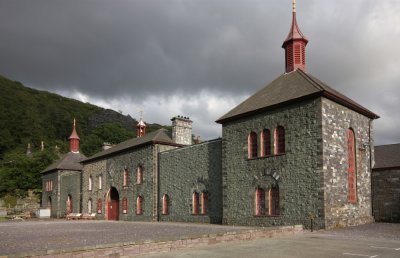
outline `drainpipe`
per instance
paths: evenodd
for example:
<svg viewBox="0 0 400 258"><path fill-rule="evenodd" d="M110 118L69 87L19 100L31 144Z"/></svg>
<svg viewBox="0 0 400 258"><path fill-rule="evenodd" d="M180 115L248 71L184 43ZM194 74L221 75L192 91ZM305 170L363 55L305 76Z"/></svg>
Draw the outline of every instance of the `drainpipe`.
<svg viewBox="0 0 400 258"><path fill-rule="evenodd" d="M369 137L369 165L370 175L371 193L371 214L374 218L373 200L373 195L374 197L373 191L374 193L372 178L372 146L371 135L371 131L372 119L370 119L369 122L369 129L368 133Z"/></svg>

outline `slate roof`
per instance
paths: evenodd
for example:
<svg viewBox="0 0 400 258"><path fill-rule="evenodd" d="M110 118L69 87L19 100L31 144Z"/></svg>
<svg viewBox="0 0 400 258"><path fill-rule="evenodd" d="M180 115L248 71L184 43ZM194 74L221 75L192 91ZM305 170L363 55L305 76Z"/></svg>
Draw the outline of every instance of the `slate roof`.
<svg viewBox="0 0 400 258"><path fill-rule="evenodd" d="M283 74L266 86L247 99L230 111L217 120L216 122L221 124L230 121L246 116L258 113L307 99L310 99L323 96L364 115L373 119L379 118L380 117L327 85L311 75L302 71L300 68L292 72Z"/></svg>
<svg viewBox="0 0 400 258"><path fill-rule="evenodd" d="M83 167L83 166L80 162L85 159L86 159L86 156L80 153L76 153L70 152L68 153L63 155L60 159L56 161L40 173L45 173L50 172L56 170L66 170L81 171Z"/></svg>
<svg viewBox="0 0 400 258"><path fill-rule="evenodd" d="M374 169L379 169L396 168L400 168L400 143L398 144L384 145L376 146L374 147L375 157L375 162Z"/></svg>
<svg viewBox="0 0 400 258"><path fill-rule="evenodd" d="M86 162L105 157L130 149L140 146L159 143L162 144L176 146L182 146L182 145L174 143L171 138L167 134L166 129L159 129L159 130L149 133L142 137L130 139L121 143L109 149L100 152L82 161Z"/></svg>

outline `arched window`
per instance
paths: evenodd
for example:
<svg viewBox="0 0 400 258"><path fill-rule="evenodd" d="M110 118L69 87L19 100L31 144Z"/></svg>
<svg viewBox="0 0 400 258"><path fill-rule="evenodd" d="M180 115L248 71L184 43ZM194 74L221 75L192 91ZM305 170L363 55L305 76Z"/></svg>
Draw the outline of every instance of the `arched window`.
<svg viewBox="0 0 400 258"><path fill-rule="evenodd" d="M208 206L208 193L206 192L202 192L201 195L201 214L203 215L207 214Z"/></svg>
<svg viewBox="0 0 400 258"><path fill-rule="evenodd" d="M139 195L137 198L136 207L136 214L138 215L142 215L143 213L143 197Z"/></svg>
<svg viewBox="0 0 400 258"><path fill-rule="evenodd" d="M143 168L142 166L138 166L137 168L136 175L136 184L142 184L143 182Z"/></svg>
<svg viewBox="0 0 400 258"><path fill-rule="evenodd" d="M88 209L88 213L92 213L92 199L89 199L87 204L88 206L87 205Z"/></svg>
<svg viewBox="0 0 400 258"><path fill-rule="evenodd" d="M269 191L269 214L270 216L274 216L279 215L279 190L278 186L273 186Z"/></svg>
<svg viewBox="0 0 400 258"><path fill-rule="evenodd" d="M66 205L66 214L69 214L73 212L73 208L72 199L71 195L69 195L67 196Z"/></svg>
<svg viewBox="0 0 400 258"><path fill-rule="evenodd" d="M255 194L255 215L257 216L261 216L265 215L265 191L262 189L261 188L257 188Z"/></svg>
<svg viewBox="0 0 400 258"><path fill-rule="evenodd" d="M197 192L193 192L192 197L192 213L193 215L197 215L199 211L199 194Z"/></svg>
<svg viewBox="0 0 400 258"><path fill-rule="evenodd" d="M258 152L257 138L257 134L255 132L251 132L248 137L248 158L254 158L258 156L257 150Z"/></svg>
<svg viewBox="0 0 400 258"><path fill-rule="evenodd" d="M123 187L127 187L128 185L129 176L128 171L127 169L124 169L123 178Z"/></svg>
<svg viewBox="0 0 400 258"><path fill-rule="evenodd" d="M89 176L88 185L88 190L91 191L92 189L92 176Z"/></svg>
<svg viewBox="0 0 400 258"><path fill-rule="evenodd" d="M166 194L164 194L162 200L162 214L165 215L169 214L169 196Z"/></svg>
<svg viewBox="0 0 400 258"><path fill-rule="evenodd" d="M271 155L271 139L270 130L266 129L264 129L262 133L262 156L267 156Z"/></svg>
<svg viewBox="0 0 400 258"><path fill-rule="evenodd" d="M101 190L102 188L102 175L99 175L98 180L98 189Z"/></svg>
<svg viewBox="0 0 400 258"><path fill-rule="evenodd" d="M356 203L357 201L357 192L356 181L357 177L356 172L356 155L355 142L355 138L354 131L350 128L347 133L348 147L348 202L351 203Z"/></svg>
<svg viewBox="0 0 400 258"><path fill-rule="evenodd" d="M100 197L97 202L97 213L100 214L102 213L102 200Z"/></svg>
<svg viewBox="0 0 400 258"><path fill-rule="evenodd" d="M128 201L126 197L125 196L122 200L122 212L123 214L127 214L128 206Z"/></svg>
<svg viewBox="0 0 400 258"><path fill-rule="evenodd" d="M285 131L284 127L280 126L278 126L275 131L275 154L281 154L285 153Z"/></svg>

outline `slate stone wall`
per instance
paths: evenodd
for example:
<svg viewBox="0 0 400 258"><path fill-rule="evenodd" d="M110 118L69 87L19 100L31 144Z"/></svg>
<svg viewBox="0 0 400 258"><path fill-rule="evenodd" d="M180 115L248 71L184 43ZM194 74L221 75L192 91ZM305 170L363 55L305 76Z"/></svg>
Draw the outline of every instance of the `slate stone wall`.
<svg viewBox="0 0 400 258"><path fill-rule="evenodd" d="M58 170L43 174L42 175L42 200L41 207L44 208L48 208L48 206L49 196L51 199L51 217L56 218L60 217L59 216L59 203L58 192L59 188L58 183ZM53 190L51 191L46 191L46 182L48 181L52 181L53 183Z"/></svg>
<svg viewBox="0 0 400 258"><path fill-rule="evenodd" d="M170 151L159 153L159 163L160 189L158 197L160 201L159 208L159 217L161 221L203 222L204 223L221 223L222 219L222 187L221 164L221 139L214 140ZM194 191L200 193L204 191L208 191L208 211L206 215L192 215L192 195ZM162 215L162 198L165 193L169 196L169 215Z"/></svg>
<svg viewBox="0 0 400 258"><path fill-rule="evenodd" d="M373 202L373 213L374 217L377 222L392 222L400 223L400 168L392 168L394 169L373 170L372 176Z"/></svg>
<svg viewBox="0 0 400 258"><path fill-rule="evenodd" d="M310 227L310 214L315 215L314 228L324 228L323 215L322 161L321 104L320 99L306 101L247 117L223 124L222 163L223 187L223 224L262 226L289 225L302 224L306 227ZM260 136L263 129L269 129L271 133L271 139L273 143L273 133L277 126L283 126L285 130L285 138L286 152L282 155L274 155L248 159L248 137L251 131L256 132L259 140L258 146L261 146ZM267 192L274 184L279 187L280 216L255 216L255 192L258 186Z"/></svg>
<svg viewBox="0 0 400 258"><path fill-rule="evenodd" d="M59 196L59 217L66 217L66 203L69 194L72 200L72 213L79 213L81 210L81 171L72 171L64 170L59 172L59 185L60 189Z"/></svg>
<svg viewBox="0 0 400 258"><path fill-rule="evenodd" d="M72 199L72 204L73 212L77 213L81 211L81 171L57 170L52 172L42 175L42 208L47 208L49 197L51 198L51 217L57 218L61 218L65 217L66 213L66 203L68 195L70 195ZM46 182L49 180L53 181L53 191L46 191Z"/></svg>
<svg viewBox="0 0 400 258"><path fill-rule="evenodd" d="M341 227L368 223L373 221L371 206L371 166L373 158L373 148L369 148L373 145L372 134L372 121L368 118L354 111L340 105L328 99L322 98L322 120L323 142L324 181L325 189L325 220L326 228ZM349 203L347 198L348 190L348 174L347 130L351 127L355 133L356 147L357 202L355 204Z"/></svg>
<svg viewBox="0 0 400 258"><path fill-rule="evenodd" d="M83 213L88 212L88 200L92 199L92 211L97 212L97 199L102 198L102 212L97 214L97 218L104 219L106 214L106 201L109 190L113 187L118 191L119 197L119 220L150 221L154 220L155 215L153 206L156 202L153 197L157 188L153 179L157 177L157 172L153 170L157 168L157 151L172 148L171 146L149 145L141 147L107 157L104 159L89 162L84 165L82 184L82 201ZM136 202L139 195L143 197L143 215L136 215ZM143 184L136 184L136 170L139 165L143 167ZM122 205L122 201L125 196L128 202L127 214L123 214ZM123 186L123 174L125 169L128 169L128 183L126 187ZM99 175L102 175L103 186L99 190L98 179ZM92 176L92 191L88 190L89 176Z"/></svg>

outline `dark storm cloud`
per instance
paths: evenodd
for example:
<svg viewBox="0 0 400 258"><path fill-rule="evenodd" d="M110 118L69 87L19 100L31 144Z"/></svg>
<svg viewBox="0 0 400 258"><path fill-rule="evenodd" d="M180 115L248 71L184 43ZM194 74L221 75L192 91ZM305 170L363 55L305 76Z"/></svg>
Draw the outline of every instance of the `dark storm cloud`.
<svg viewBox="0 0 400 258"><path fill-rule="evenodd" d="M0 0L0 73L12 79L21 81L29 86L67 94L72 90L103 102L116 102L124 96L135 102L155 97L165 100L174 96L193 96L202 92L213 92L230 100L251 94L284 72L284 53L281 45L289 30L291 19L291 0L147 0L113 1L92 0L80 1L14 1ZM307 65L310 73L382 116L375 126L378 143L400 142L400 136L393 124L400 124L400 116L394 111L399 109L398 100L400 79L398 62L400 51L395 45L400 39L399 18L400 2L392 0L338 0L332 1L310 0L298 0L298 20L301 30L310 41L307 50ZM211 104L208 114L200 107L213 97L203 93L199 111L193 106L180 103L179 107L185 111L190 110L193 114L186 114L205 120L198 124L211 123L219 116ZM205 122L207 115L218 116L210 118Z"/></svg>

